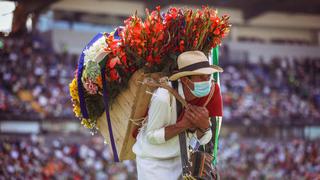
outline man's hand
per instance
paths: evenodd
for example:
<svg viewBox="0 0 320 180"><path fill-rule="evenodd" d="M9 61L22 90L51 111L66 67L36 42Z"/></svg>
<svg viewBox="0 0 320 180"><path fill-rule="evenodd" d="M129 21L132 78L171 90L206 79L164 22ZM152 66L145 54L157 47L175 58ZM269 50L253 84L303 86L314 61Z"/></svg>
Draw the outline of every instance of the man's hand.
<svg viewBox="0 0 320 180"><path fill-rule="evenodd" d="M190 113L192 112L183 111L179 118L181 118L182 119L175 124L165 127L165 140L168 140L182 132L193 127L195 127L194 126L191 121L191 118Z"/></svg>
<svg viewBox="0 0 320 180"><path fill-rule="evenodd" d="M185 111L182 116L182 118L180 124L187 129L194 128L195 128L195 126L192 122L192 112L190 111L185 110Z"/></svg>
<svg viewBox="0 0 320 180"><path fill-rule="evenodd" d="M165 127L165 140L168 140L182 132L188 129L192 129L193 128L205 130L206 129L210 126L209 121L209 115L207 110L208 109L197 106L188 105L182 115L182 119L178 122L175 124ZM202 135L198 135L198 137L200 137L204 134L202 132Z"/></svg>
<svg viewBox="0 0 320 180"><path fill-rule="evenodd" d="M208 110L204 107L197 106L191 105L189 105L186 109L187 115L191 117L189 118L188 118L195 127L201 129L206 129L210 127L209 118L209 114Z"/></svg>

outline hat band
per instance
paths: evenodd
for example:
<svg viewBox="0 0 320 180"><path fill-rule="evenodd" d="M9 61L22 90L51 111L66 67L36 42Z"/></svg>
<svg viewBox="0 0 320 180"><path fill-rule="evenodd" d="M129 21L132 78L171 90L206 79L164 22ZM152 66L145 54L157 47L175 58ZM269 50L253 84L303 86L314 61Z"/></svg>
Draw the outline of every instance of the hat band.
<svg viewBox="0 0 320 180"><path fill-rule="evenodd" d="M210 67L210 65L208 61L203 61L201 62L195 63L187 66L180 69L179 68L179 72L187 71L191 71L196 70L202 68Z"/></svg>

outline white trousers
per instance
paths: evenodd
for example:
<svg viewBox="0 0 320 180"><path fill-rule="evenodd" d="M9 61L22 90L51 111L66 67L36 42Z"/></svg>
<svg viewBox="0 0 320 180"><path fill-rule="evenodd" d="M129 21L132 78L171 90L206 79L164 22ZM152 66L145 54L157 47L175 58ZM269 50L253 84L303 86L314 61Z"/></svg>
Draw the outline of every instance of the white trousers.
<svg viewBox="0 0 320 180"><path fill-rule="evenodd" d="M147 158L137 157L139 156L136 157L137 166L138 180L175 180L182 179L182 171L181 158L177 157L169 159L161 160L163 159Z"/></svg>

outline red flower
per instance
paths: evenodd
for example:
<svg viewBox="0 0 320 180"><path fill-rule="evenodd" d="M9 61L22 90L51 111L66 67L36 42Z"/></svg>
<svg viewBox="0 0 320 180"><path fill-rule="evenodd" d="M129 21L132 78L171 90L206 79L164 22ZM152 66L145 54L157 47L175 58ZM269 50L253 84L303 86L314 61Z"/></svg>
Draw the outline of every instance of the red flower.
<svg viewBox="0 0 320 180"><path fill-rule="evenodd" d="M163 25L162 23L156 23L155 28L155 32L161 32L162 31L164 26Z"/></svg>
<svg viewBox="0 0 320 180"><path fill-rule="evenodd" d="M164 37L163 33L161 33L158 38L159 42L160 41L164 39Z"/></svg>
<svg viewBox="0 0 320 180"><path fill-rule="evenodd" d="M119 58L120 57L116 57L112 58L109 62L108 68L109 67L111 69L113 69L116 64L121 64L121 62Z"/></svg>
<svg viewBox="0 0 320 180"><path fill-rule="evenodd" d="M166 14L165 18L168 23L171 19L176 19L176 18L178 15L178 10L175 8L170 8L168 13Z"/></svg>
<svg viewBox="0 0 320 180"><path fill-rule="evenodd" d="M203 14L204 13L200 10L198 10L196 16L196 17L200 18Z"/></svg>
<svg viewBox="0 0 320 180"><path fill-rule="evenodd" d="M137 50L138 55L141 55L142 54L142 50L143 49L139 48Z"/></svg>
<svg viewBox="0 0 320 180"><path fill-rule="evenodd" d="M111 80L113 80L114 81L119 79L119 75L117 71L115 69L111 69L113 70L110 70L110 76Z"/></svg>
<svg viewBox="0 0 320 180"><path fill-rule="evenodd" d="M218 23L219 25L220 21L219 17L216 17L214 21L217 25Z"/></svg>
<svg viewBox="0 0 320 180"><path fill-rule="evenodd" d="M198 43L198 40L196 39L193 44L193 47L196 47Z"/></svg>
<svg viewBox="0 0 320 180"><path fill-rule="evenodd" d="M216 36L213 40L214 43L214 47L217 45L221 44L221 39L217 37Z"/></svg>
<svg viewBox="0 0 320 180"><path fill-rule="evenodd" d="M156 9L159 13L160 11L160 6L156 6Z"/></svg>
<svg viewBox="0 0 320 180"><path fill-rule="evenodd" d="M161 60L160 61L160 56L156 56L155 58L154 56L154 61L158 64L160 64Z"/></svg>
<svg viewBox="0 0 320 180"><path fill-rule="evenodd" d="M123 55L121 58L121 59L123 63L123 64L127 66L127 59L126 55Z"/></svg>
<svg viewBox="0 0 320 180"><path fill-rule="evenodd" d="M156 38L152 37L151 42L153 45L156 41Z"/></svg>
<svg viewBox="0 0 320 180"><path fill-rule="evenodd" d="M152 58L151 54L149 54L146 59L146 61L151 63L152 62Z"/></svg>
<svg viewBox="0 0 320 180"><path fill-rule="evenodd" d="M175 19L176 18L178 14L178 10L177 9L173 7L174 8L170 8L170 12L171 12L173 18Z"/></svg>
<svg viewBox="0 0 320 180"><path fill-rule="evenodd" d="M182 39L180 42L180 47L179 45L180 52L183 52L185 48L184 45L184 41Z"/></svg>
<svg viewBox="0 0 320 180"><path fill-rule="evenodd" d="M215 35L219 35L220 33L220 29L218 28L216 28L214 32Z"/></svg>
<svg viewBox="0 0 320 180"><path fill-rule="evenodd" d="M151 33L150 28L150 23L147 21L145 24L145 30L146 34L150 34Z"/></svg>
<svg viewBox="0 0 320 180"><path fill-rule="evenodd" d="M142 28L140 24L141 23L137 23L134 27L133 29L133 33L136 35L140 35Z"/></svg>

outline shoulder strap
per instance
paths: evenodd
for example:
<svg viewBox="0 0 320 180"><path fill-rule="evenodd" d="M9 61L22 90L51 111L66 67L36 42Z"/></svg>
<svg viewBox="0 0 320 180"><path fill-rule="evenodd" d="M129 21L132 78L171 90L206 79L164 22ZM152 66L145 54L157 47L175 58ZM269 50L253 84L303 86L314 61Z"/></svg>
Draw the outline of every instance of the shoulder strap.
<svg viewBox="0 0 320 180"><path fill-rule="evenodd" d="M208 152L208 153L212 154L213 150L213 149L215 142L214 142L216 138L215 139L215 134L213 134L211 140L205 145L201 145L199 149L200 149L200 151ZM215 83L213 83L212 87L211 85L211 90L209 95L205 103L204 103L203 107L206 107L207 105L210 101L214 94L215 90ZM214 126L211 126L211 131L214 132L215 132L215 125L217 124L214 124ZM211 124L213 124L213 120L211 119L214 119L210 117Z"/></svg>
<svg viewBox="0 0 320 180"><path fill-rule="evenodd" d="M210 93L206 101L203 106L204 107L208 106L207 105L210 101L214 94L215 90L215 83L213 83L211 87Z"/></svg>
<svg viewBox="0 0 320 180"><path fill-rule="evenodd" d="M189 175L191 174L190 169L190 165L188 159L188 154L186 142L186 136L185 132L181 132L179 135L180 152L181 154L182 172L182 176ZM182 103L181 105L180 101L176 100L177 114L177 119L180 115L182 110ZM178 83L177 81L173 81L172 84L173 88L177 90L178 90Z"/></svg>

